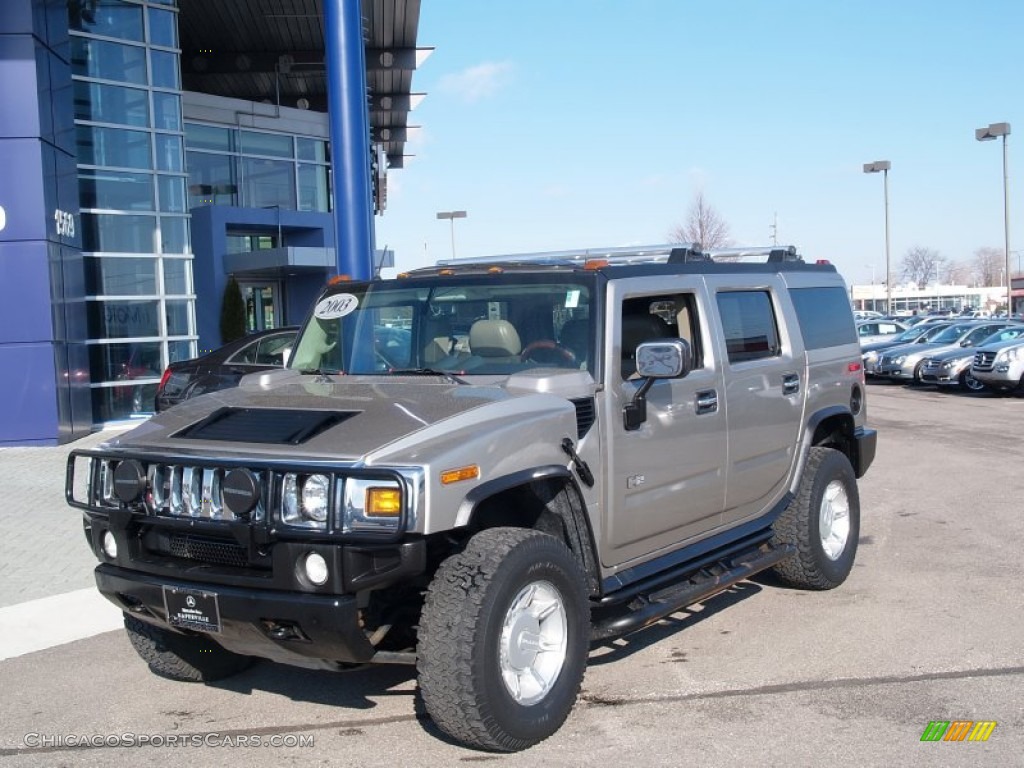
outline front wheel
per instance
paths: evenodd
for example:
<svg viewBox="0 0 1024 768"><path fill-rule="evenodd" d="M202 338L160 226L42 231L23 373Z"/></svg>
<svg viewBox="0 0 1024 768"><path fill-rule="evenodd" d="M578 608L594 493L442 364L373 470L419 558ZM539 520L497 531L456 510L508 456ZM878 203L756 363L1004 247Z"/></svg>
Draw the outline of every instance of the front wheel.
<svg viewBox="0 0 1024 768"><path fill-rule="evenodd" d="M573 555L561 541L549 535L528 529L496 528L476 533L464 550L448 558L439 569L428 590L420 622L417 653L418 681L425 708L437 725L450 736L471 746L500 751L514 751L528 748L552 735L563 723L575 703L586 666L589 641L589 614L586 580Z"/></svg>
<svg viewBox="0 0 1024 768"><path fill-rule="evenodd" d="M971 375L969 367L960 374L958 381L961 390L969 392L979 392L983 391L987 388L985 384Z"/></svg>
<svg viewBox="0 0 1024 768"><path fill-rule="evenodd" d="M860 514L859 497L855 474L847 456L837 450L814 446L810 450L802 475L796 497L773 525L773 543L794 545L798 553L773 567L776 574L785 581L800 588L821 590L835 588L844 582L852 568L858 543Z"/></svg>
<svg viewBox="0 0 1024 768"><path fill-rule="evenodd" d="M125 613L124 622L126 631L133 647L154 673L173 680L193 682L208 682L222 679L243 671L255 662L253 658L230 652L205 635L184 635L142 621Z"/></svg>

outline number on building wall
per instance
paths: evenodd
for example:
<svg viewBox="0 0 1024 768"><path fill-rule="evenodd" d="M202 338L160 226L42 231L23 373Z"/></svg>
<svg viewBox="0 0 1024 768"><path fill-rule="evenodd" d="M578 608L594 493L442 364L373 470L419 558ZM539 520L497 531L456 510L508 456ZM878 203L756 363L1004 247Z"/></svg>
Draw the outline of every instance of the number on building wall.
<svg viewBox="0 0 1024 768"><path fill-rule="evenodd" d="M72 238L75 236L75 223L73 214L57 209L54 211L54 217L56 228L56 232L58 236Z"/></svg>

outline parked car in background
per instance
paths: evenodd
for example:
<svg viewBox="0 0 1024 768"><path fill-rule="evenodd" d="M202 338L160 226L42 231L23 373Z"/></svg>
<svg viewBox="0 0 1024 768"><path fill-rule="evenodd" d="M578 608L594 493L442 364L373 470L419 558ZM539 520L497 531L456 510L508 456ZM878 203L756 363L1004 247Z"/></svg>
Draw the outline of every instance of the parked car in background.
<svg viewBox="0 0 1024 768"><path fill-rule="evenodd" d="M995 332L1014 324L1003 321L971 321L953 322L927 343L902 345L891 348L880 355L873 371L874 375L909 383L916 383L920 381L921 366L926 357L961 347L972 347Z"/></svg>
<svg viewBox="0 0 1024 768"><path fill-rule="evenodd" d="M1024 341L1019 342L1015 340L1003 344L976 350L971 366L971 375L996 392L1003 393L1018 391L1024 386Z"/></svg>
<svg viewBox="0 0 1024 768"><path fill-rule="evenodd" d="M283 367L287 362L287 356L297 335L298 327L287 327L257 332L231 342L205 355L192 359L171 363L164 372L156 391L155 408L157 412L163 411L178 403L195 396L236 386L243 375Z"/></svg>
<svg viewBox="0 0 1024 768"><path fill-rule="evenodd" d="M987 388L986 384L971 374L971 366L976 354L991 349L998 352L1005 344L1024 335L1024 324L1006 327L982 340L975 346L960 346L945 352L933 354L925 358L921 368L920 383L925 384L933 384L941 387L957 387L965 391L981 391Z"/></svg>
<svg viewBox="0 0 1024 768"><path fill-rule="evenodd" d="M929 323L914 325L901 333L887 338L885 340L862 345L862 359L866 376L874 376L878 357L886 350L900 345L918 343L916 344L926 343L939 333L949 324Z"/></svg>
<svg viewBox="0 0 1024 768"><path fill-rule="evenodd" d="M906 325L898 321L887 319L870 319L857 322L857 333L862 347L866 344L884 340L888 337L897 335L907 329Z"/></svg>

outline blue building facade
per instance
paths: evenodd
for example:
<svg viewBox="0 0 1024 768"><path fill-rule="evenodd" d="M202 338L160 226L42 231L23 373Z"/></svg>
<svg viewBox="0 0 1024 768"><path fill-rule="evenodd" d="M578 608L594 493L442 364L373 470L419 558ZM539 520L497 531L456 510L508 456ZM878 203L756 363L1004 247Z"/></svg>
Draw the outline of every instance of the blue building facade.
<svg viewBox="0 0 1024 768"><path fill-rule="evenodd" d="M359 0L321 0L324 18L323 55L333 108L310 109L306 98L287 106L183 89L179 0L5 0L0 15L0 213L0 445L43 445L71 441L104 424L148 417L162 372L169 363L220 346L220 305L232 276L242 291L250 331L298 323L325 281L338 272L369 278L374 256L371 132L367 113L362 4Z"/></svg>

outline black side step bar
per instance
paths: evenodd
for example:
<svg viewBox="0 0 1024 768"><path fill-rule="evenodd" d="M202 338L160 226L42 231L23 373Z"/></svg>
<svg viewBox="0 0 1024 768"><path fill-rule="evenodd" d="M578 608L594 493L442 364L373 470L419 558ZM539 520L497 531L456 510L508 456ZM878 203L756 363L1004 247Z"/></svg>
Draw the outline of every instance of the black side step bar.
<svg viewBox="0 0 1024 768"><path fill-rule="evenodd" d="M682 581L647 594L639 595L625 607L625 613L619 612L593 622L590 641L601 641L640 630L679 610L709 597L795 554L797 549L791 544L776 546L765 543L759 547L701 568Z"/></svg>

